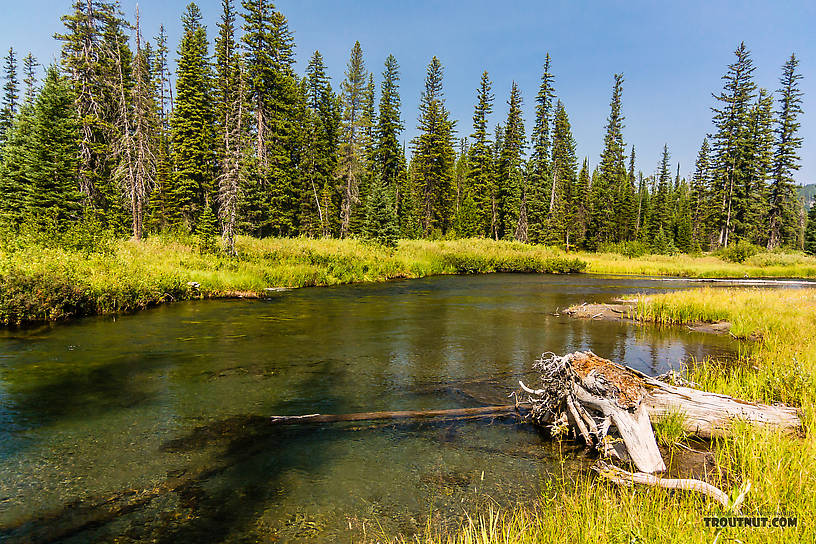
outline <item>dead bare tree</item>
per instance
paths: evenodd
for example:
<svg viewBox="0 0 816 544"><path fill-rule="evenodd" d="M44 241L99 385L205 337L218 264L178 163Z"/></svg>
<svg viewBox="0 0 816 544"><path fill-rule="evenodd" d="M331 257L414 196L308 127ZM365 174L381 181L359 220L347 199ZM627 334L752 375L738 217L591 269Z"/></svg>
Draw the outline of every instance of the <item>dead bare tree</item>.
<svg viewBox="0 0 816 544"><path fill-rule="evenodd" d="M141 45L140 16L138 6L136 12L136 52L134 66L134 83L131 93L131 101L128 100L122 64L121 47L117 44L113 53L116 60L117 76L118 116L120 136L117 147L117 154L120 160L116 173L122 183L126 197L130 203L132 218L132 235L137 240L142 239L144 210L149 192L155 183L156 161L153 145L157 129L153 91L147 60Z"/></svg>

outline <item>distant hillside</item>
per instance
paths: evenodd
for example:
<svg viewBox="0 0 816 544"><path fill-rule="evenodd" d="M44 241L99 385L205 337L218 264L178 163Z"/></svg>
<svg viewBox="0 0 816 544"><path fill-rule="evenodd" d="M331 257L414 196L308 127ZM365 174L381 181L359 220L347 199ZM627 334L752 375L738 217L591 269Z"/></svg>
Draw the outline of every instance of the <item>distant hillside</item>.
<svg viewBox="0 0 816 544"><path fill-rule="evenodd" d="M800 198L804 199L806 207L810 207L816 199L816 184L808 184L806 185L797 187L797 192Z"/></svg>

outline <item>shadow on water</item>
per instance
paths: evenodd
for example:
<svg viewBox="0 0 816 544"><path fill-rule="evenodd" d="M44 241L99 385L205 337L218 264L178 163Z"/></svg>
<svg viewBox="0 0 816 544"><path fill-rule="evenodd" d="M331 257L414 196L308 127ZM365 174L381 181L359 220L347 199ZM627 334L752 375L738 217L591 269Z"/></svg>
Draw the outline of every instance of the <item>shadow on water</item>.
<svg viewBox="0 0 816 544"><path fill-rule="evenodd" d="M173 471L151 488L122 490L111 496L78 501L11 527L0 527L0 541L11 543L40 543L53 542L78 543L104 541L118 535L117 542L155 542L168 544L182 542L223 542L233 534L252 532L252 525L272 499L278 499L285 491L279 484L280 475L288 471L318 471L326 459L326 445L343 436L343 428L306 425L287 426L271 425L267 416L243 415L216 420L195 428L184 435L164 442L156 454L181 455L210 449L213 453L210 463ZM332 395L330 384L315 373L302 384L306 391L319 387L324 393L324 406L341 406L341 398ZM274 413L287 413L294 403L285 403L274 407ZM329 363L324 363L329 374Z"/></svg>

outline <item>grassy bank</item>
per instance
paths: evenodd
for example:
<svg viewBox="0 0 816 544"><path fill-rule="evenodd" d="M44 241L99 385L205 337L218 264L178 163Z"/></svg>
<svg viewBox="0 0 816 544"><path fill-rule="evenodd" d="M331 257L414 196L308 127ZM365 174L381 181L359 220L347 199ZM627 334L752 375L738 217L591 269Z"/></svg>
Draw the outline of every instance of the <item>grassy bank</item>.
<svg viewBox="0 0 816 544"><path fill-rule="evenodd" d="M704 517L720 514L722 510L695 494L640 487L620 488L586 475L574 480L565 479L550 484L536 503L500 514L486 513L454 534L437 534L431 529L417 541L425 543L616 543L667 542L690 543L733 542L815 542L816 534L816 446L810 433L816 423L814 408L816 401L816 290L702 289L639 298L636 318L647 322L679 324L706 321L729 320L736 335L754 338L738 363L700 362L690 368L687 375L702 388L762 402L784 402L801 407L806 427L805 436L793 437L736 424L732 438L716 440L712 445L718 470L708 480L729 492L748 479L753 485L740 515L773 516L778 513L797 517L797 528L728 528L721 531L704 527Z"/></svg>
<svg viewBox="0 0 816 544"><path fill-rule="evenodd" d="M749 257L742 263L730 262L712 254L702 255L646 255L632 258L614 253L593 253L580 252L573 254L588 263L587 272L599 274L646 275L660 275L696 278L738 278L749 277L754 278L765 277L812 278L816 277L816 257L795 253L786 253L764 252Z"/></svg>
<svg viewBox="0 0 816 544"><path fill-rule="evenodd" d="M399 278L415 278L433 275L504 272L569 273L585 269L584 261L556 249L480 239L435 242L403 240L395 250L354 240L258 239L239 237L236 246L239 257L230 257L220 253L199 251L193 242L154 238L143 241L114 241L94 251L32 245L0 249L0 323L7 324L60 320L71 317L134 310L169 301L202 297L259 296L268 287L296 287L382 281Z"/></svg>

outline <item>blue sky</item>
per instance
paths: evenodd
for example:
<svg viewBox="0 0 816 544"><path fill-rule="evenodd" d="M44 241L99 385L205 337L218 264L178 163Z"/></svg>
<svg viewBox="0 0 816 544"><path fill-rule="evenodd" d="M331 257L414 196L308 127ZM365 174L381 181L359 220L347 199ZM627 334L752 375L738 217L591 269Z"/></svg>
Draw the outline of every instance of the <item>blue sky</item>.
<svg viewBox="0 0 816 544"><path fill-rule="evenodd" d="M368 67L379 81L385 57L392 52L401 64L401 90L406 141L416 134L416 110L428 60L436 54L445 66L445 93L460 136L469 135L476 87L482 70L489 70L496 99L491 123L505 120L511 81L517 81L522 89L527 133L532 129L534 103L545 53L550 52L558 97L566 104L581 158L587 156L593 166L599 159L614 72L622 72L625 77L623 104L625 119L624 139L636 148L639 169L648 174L655 170L664 143L668 143L674 163L680 162L682 175L689 175L703 137L711 130L712 93L721 90L721 79L740 41L745 41L754 58L756 82L775 91L782 65L793 51L800 58L801 88L805 92L801 134L805 138L799 182L816 182L816 117L811 104L816 95L816 40L812 39L816 2L708 1L656 2L638 1L618 2L471 1L279 0L276 5L288 18L297 43L298 68L301 72L314 49L323 52L336 89L355 39L361 42ZM68 10L70 0L0 0L3 5L0 21L0 47L4 52L10 46L24 53L30 50L44 63L58 58L58 45L51 36L61 30L60 15ZM180 17L186 2L170 0L140 0L144 37L156 35L160 22L165 24L174 50L180 33ZM220 0L200 0L211 41L220 12ZM130 16L135 12L136 0L122 0L123 10Z"/></svg>

